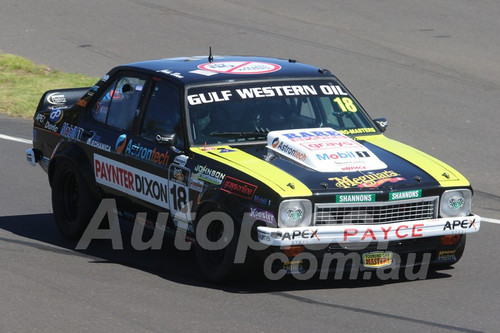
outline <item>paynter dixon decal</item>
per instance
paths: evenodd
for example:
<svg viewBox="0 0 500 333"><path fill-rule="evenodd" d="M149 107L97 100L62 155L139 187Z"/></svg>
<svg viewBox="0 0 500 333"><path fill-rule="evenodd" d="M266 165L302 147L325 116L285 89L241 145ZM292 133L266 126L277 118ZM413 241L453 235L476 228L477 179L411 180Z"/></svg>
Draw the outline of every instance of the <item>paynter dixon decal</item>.
<svg viewBox="0 0 500 333"><path fill-rule="evenodd" d="M152 174L113 160L94 153L94 170L96 182L107 186L130 195L159 206L168 208L168 187L167 180Z"/></svg>

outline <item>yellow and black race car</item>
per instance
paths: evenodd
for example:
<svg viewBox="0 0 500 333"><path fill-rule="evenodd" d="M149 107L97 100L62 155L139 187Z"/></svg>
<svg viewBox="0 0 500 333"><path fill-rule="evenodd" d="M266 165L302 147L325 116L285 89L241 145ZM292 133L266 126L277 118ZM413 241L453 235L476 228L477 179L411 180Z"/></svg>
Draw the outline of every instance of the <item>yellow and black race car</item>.
<svg viewBox="0 0 500 333"><path fill-rule="evenodd" d="M67 238L92 240L93 220L103 220L99 211L113 212L115 207L121 216L173 236L189 245L194 244L199 266L204 276L213 281L225 281L254 256L260 259L261 267L268 278L278 278L289 273L305 278L318 272L325 279L330 271L355 270L364 271L390 267L445 266L456 263L463 254L465 235L480 230L480 217L471 213L472 190L468 181L453 168L417 150L383 136L388 122L383 118L372 120L343 84L327 70L289 60L233 56L215 57L209 56L154 60L128 64L114 68L91 88L51 90L43 94L34 117L34 148L27 151L28 162L40 165L48 174L52 190L53 211L57 226ZM112 229L116 219L108 218Z"/></svg>

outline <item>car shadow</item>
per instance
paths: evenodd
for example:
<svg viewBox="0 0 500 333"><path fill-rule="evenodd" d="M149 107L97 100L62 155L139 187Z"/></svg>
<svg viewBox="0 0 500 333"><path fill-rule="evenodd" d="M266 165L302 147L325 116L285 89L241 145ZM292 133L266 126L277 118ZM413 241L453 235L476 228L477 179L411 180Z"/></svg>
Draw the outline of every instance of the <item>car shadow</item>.
<svg viewBox="0 0 500 333"><path fill-rule="evenodd" d="M59 232L55 224L52 214L33 214L29 215L8 216L0 217L0 228L27 239L21 239L0 237L0 241L15 243L45 251L49 251L67 255L87 257L89 264L105 264L110 263L123 265L146 272L176 283L220 290L231 293L264 293L303 290L361 288L398 283L411 283L419 281L405 278L405 274L400 273L397 279L381 278L374 274L368 278L363 274L358 274L358 278L350 279L347 275L340 278L334 277L332 272L327 279L321 279L317 276L303 281L289 275L277 280L269 280L262 274L246 274L237 281L222 285L210 283L203 279L197 265L193 247L189 250L179 250L175 248L172 240L165 237L160 250L137 250L133 248L130 241L133 227L131 222L123 221L120 225L123 242L123 249L113 249L111 240L105 239L92 240L89 246L84 250L75 250L77 242L66 239ZM443 270L438 271L429 270L426 275L426 280L448 278L452 276ZM142 241L147 241L151 235L145 234Z"/></svg>

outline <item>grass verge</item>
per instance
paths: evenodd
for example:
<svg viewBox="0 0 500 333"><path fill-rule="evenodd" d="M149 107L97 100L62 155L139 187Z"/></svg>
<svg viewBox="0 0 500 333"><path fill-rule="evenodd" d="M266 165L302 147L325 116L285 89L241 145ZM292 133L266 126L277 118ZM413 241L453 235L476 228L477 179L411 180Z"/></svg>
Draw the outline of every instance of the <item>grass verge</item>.
<svg viewBox="0 0 500 333"><path fill-rule="evenodd" d="M0 50L0 113L12 116L16 116L26 118L32 118L39 101L43 93L48 90L55 89L82 87L92 86L99 79L79 74L67 73L51 69L46 66L41 65L37 65L26 59L15 55L2 53Z"/></svg>

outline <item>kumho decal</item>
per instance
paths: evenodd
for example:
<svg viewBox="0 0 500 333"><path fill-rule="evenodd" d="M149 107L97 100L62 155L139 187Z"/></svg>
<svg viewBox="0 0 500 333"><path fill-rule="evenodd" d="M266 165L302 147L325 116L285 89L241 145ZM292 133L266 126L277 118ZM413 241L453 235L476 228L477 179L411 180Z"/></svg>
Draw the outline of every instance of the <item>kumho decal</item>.
<svg viewBox="0 0 500 333"><path fill-rule="evenodd" d="M96 154L94 154L94 170L96 182L159 206L168 208L168 187L167 180L152 174L143 171L127 165Z"/></svg>
<svg viewBox="0 0 500 333"><path fill-rule="evenodd" d="M397 176L401 175L391 170L385 171L368 175L352 178L348 176L328 178L329 181L336 181L336 187L342 188L361 187L374 187L379 186L385 182L389 181L392 182L396 182L405 179ZM390 178L392 177L398 177L396 178Z"/></svg>
<svg viewBox="0 0 500 333"><path fill-rule="evenodd" d="M133 140L130 140L127 145L125 152L128 155L152 162L156 164L163 165L168 165L169 157L168 152L161 153L155 149L157 148L151 149L144 147L139 143L134 143Z"/></svg>

